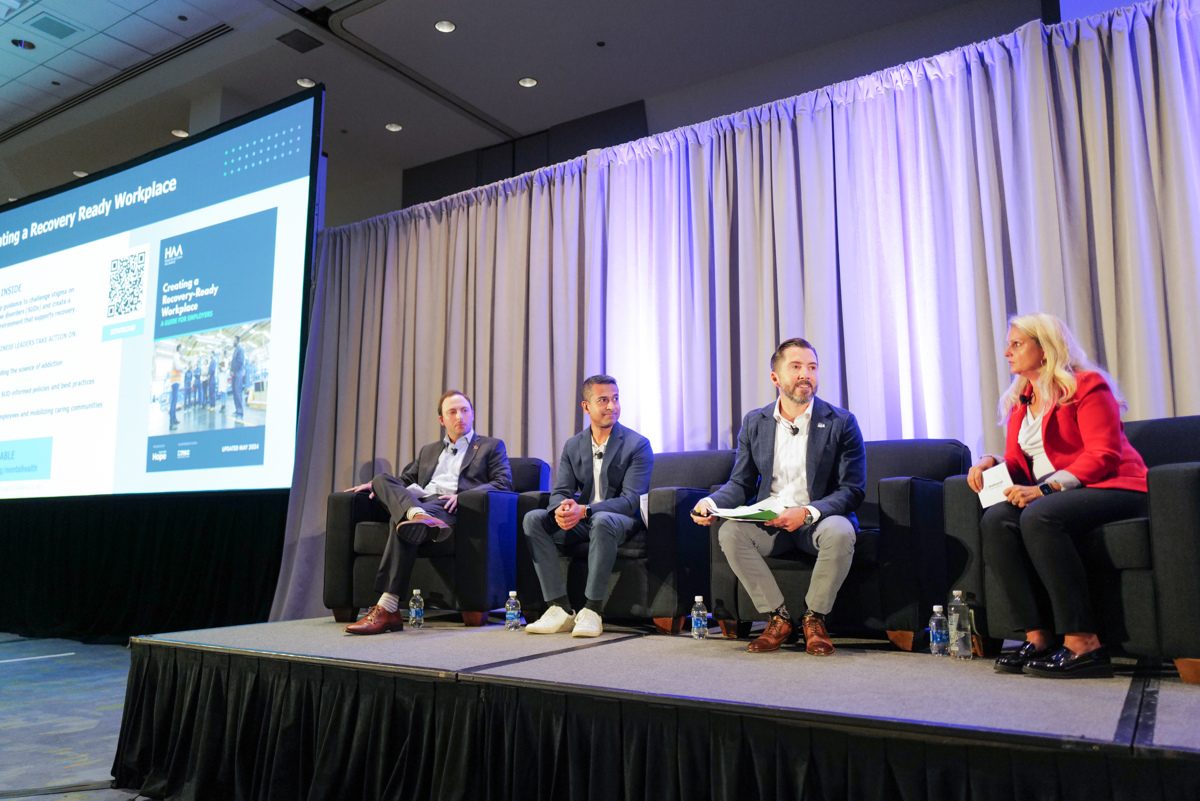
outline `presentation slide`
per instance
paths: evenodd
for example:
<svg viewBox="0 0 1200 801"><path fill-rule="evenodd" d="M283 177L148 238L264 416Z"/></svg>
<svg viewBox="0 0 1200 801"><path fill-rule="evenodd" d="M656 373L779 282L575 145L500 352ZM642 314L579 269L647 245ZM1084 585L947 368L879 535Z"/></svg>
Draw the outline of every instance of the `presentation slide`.
<svg viewBox="0 0 1200 801"><path fill-rule="evenodd" d="M315 166L320 137L320 94L315 90L64 190L0 211L0 498L286 488L292 479L306 281L311 250Z"/></svg>

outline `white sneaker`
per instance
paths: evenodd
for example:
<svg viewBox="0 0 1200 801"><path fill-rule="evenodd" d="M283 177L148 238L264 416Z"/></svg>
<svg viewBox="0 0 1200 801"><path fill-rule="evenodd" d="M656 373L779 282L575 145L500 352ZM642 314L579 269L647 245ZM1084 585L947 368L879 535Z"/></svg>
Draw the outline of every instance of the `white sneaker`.
<svg viewBox="0 0 1200 801"><path fill-rule="evenodd" d="M565 632L572 629L575 624L576 616L567 614L563 608L557 605L552 605L536 622L525 626L525 632L533 634L551 634Z"/></svg>
<svg viewBox="0 0 1200 801"><path fill-rule="evenodd" d="M574 627L572 631L572 637L597 637L603 632L603 624L601 616L593 610L585 608L576 614Z"/></svg>

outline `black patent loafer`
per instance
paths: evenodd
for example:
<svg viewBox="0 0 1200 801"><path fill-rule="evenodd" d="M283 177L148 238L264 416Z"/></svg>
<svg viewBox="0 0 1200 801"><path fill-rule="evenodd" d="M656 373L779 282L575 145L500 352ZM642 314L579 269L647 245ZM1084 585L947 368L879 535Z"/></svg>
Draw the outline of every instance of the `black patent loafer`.
<svg viewBox="0 0 1200 801"><path fill-rule="evenodd" d="M997 673L1021 674L1025 665L1033 661L1048 658L1055 650L1054 646L1050 646L1042 650L1037 650L1033 643L1025 640L1018 649L1002 653L995 661L994 668Z"/></svg>
<svg viewBox="0 0 1200 801"><path fill-rule="evenodd" d="M1110 678L1115 674L1106 648L1102 647L1078 656L1065 647L1059 649L1044 659L1039 659L1028 662L1023 668L1023 672L1030 675L1047 678Z"/></svg>

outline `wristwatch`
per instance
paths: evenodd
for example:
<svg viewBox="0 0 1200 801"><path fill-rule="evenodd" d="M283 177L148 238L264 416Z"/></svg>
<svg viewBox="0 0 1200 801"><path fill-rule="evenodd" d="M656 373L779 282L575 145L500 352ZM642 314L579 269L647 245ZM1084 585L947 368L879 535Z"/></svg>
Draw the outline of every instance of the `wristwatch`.
<svg viewBox="0 0 1200 801"><path fill-rule="evenodd" d="M1043 496L1046 496L1055 492L1055 490L1051 487L1049 483L1043 483L1037 486Z"/></svg>
<svg viewBox="0 0 1200 801"><path fill-rule="evenodd" d="M805 510L805 516L802 525L805 526L811 525L813 521L813 517L812 510L806 507Z"/></svg>

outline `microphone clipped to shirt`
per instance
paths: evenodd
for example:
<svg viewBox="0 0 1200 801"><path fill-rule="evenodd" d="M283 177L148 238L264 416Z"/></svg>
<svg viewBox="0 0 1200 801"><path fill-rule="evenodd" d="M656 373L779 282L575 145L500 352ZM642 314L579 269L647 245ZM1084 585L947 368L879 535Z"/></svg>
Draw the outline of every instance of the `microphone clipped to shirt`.
<svg viewBox="0 0 1200 801"><path fill-rule="evenodd" d="M787 423L791 435L794 436L798 435L799 427L794 424Z"/></svg>
<svg viewBox="0 0 1200 801"><path fill-rule="evenodd" d="M602 460L604 457L604 449L593 449L593 455L594 459L598 460Z"/></svg>
<svg viewBox="0 0 1200 801"><path fill-rule="evenodd" d="M1019 400L1021 404L1027 406L1031 404L1033 398L1032 394L1028 395L1019 395Z"/></svg>

